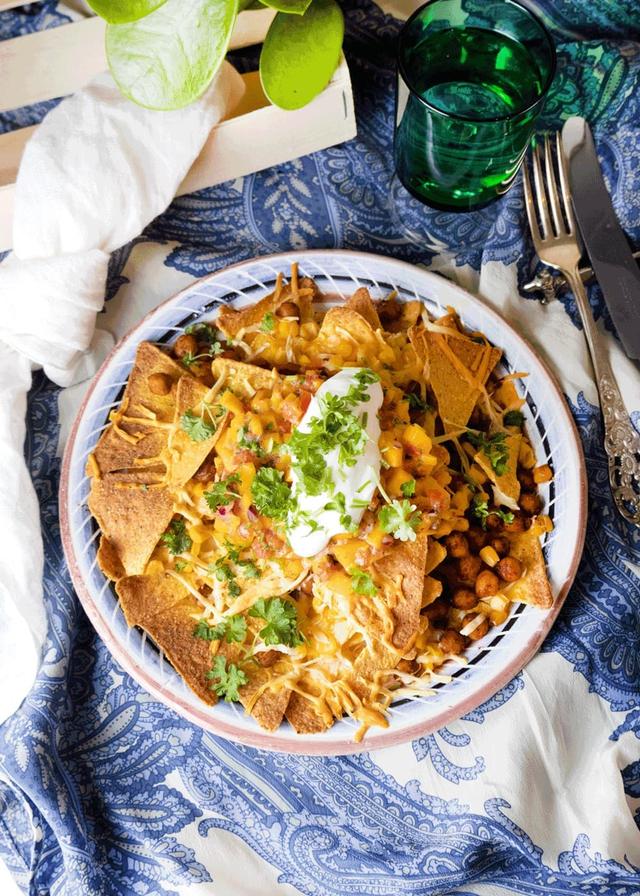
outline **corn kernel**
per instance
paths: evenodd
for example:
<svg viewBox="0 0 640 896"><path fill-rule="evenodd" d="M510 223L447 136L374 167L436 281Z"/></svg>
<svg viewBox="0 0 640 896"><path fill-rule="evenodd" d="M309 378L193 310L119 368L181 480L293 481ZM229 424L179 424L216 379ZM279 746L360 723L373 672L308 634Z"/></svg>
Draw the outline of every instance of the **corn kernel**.
<svg viewBox="0 0 640 896"><path fill-rule="evenodd" d="M535 483L539 484L551 481L553 478L553 473L549 465L545 464L535 468L532 475Z"/></svg>
<svg viewBox="0 0 640 896"><path fill-rule="evenodd" d="M480 550L479 555L485 564L493 568L500 560L499 556L493 547L487 545Z"/></svg>

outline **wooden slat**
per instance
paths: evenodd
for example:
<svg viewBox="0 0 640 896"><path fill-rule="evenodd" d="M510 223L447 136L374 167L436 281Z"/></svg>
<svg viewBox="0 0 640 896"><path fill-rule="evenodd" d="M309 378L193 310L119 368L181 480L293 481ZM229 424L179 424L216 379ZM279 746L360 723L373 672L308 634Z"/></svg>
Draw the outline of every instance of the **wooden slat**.
<svg viewBox="0 0 640 896"><path fill-rule="evenodd" d="M70 94L107 68L104 46L105 22L94 16L54 28L0 42L0 112ZM239 13L229 48L235 49L262 42L276 11L265 8Z"/></svg>
<svg viewBox="0 0 640 896"><path fill-rule="evenodd" d="M270 105L261 89L259 75L255 72L243 75L247 91L237 108L213 130L203 150L178 190L179 196L263 169L352 138L356 133L356 127L350 78L344 57L325 91L303 109L289 112ZM15 187L14 182L24 145L35 128L26 128L0 136L0 251L10 249L12 242L12 224Z"/></svg>

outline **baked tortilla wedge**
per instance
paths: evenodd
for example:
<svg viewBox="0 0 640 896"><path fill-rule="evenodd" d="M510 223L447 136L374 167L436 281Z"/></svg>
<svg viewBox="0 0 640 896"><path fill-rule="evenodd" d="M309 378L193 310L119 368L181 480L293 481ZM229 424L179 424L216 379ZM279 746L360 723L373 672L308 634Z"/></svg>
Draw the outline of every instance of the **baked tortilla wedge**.
<svg viewBox="0 0 640 896"><path fill-rule="evenodd" d="M518 601L531 604L546 609L553 605L554 599L548 578L542 549L537 532L533 526L528 530L510 538L511 544L510 554L522 563L525 571L522 577L509 588L508 596L511 601Z"/></svg>

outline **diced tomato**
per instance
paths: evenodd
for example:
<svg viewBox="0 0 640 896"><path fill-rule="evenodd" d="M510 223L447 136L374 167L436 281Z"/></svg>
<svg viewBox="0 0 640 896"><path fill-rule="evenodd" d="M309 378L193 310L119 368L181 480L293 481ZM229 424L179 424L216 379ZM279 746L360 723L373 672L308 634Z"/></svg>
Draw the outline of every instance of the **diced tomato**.
<svg viewBox="0 0 640 896"><path fill-rule="evenodd" d="M429 489L426 494L425 499L425 504L427 505L427 509L438 512L441 512L449 508L450 500L450 496L444 490L434 489Z"/></svg>
<svg viewBox="0 0 640 896"><path fill-rule="evenodd" d="M308 391L304 390L300 392L300 403L302 414L306 413L307 410L311 402L312 396Z"/></svg>

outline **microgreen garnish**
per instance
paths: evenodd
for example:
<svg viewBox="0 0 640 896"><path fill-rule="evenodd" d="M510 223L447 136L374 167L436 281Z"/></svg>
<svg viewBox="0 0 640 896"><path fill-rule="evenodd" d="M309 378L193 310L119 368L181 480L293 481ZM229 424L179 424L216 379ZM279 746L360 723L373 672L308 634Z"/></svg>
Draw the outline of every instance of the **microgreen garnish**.
<svg viewBox="0 0 640 896"><path fill-rule="evenodd" d="M413 478L401 484L400 488L402 496L406 498L410 498L415 496L416 488L416 482Z"/></svg>
<svg viewBox="0 0 640 896"><path fill-rule="evenodd" d="M391 534L400 541L414 541L416 537L416 532L421 520L421 516L414 505L410 504L408 500L394 500L382 508L378 515L378 521L383 531Z"/></svg>
<svg viewBox="0 0 640 896"><path fill-rule="evenodd" d="M502 476L506 471L509 458L508 448L505 442L507 435L505 432L498 432L488 437L485 433L475 433L467 430L466 436L472 445L484 453L488 458L492 468L498 476Z"/></svg>
<svg viewBox="0 0 640 896"><path fill-rule="evenodd" d="M509 524L513 522L514 518L514 514L509 511L503 511L499 509L489 510L487 501L481 499L478 495L473 499L472 508L472 513L481 523L483 529L487 529L487 517L494 515L498 516L504 523Z"/></svg>
<svg viewBox="0 0 640 896"><path fill-rule="evenodd" d="M275 328L276 322L276 318L272 312L266 312L262 319L260 326L260 330L263 332L268 333L272 332Z"/></svg>
<svg viewBox="0 0 640 896"><path fill-rule="evenodd" d="M285 520L291 503L291 493L290 488L284 480L282 472L272 467L265 466L258 470L251 484L251 493L253 502L260 513L274 520Z"/></svg>
<svg viewBox="0 0 640 896"><path fill-rule="evenodd" d="M265 644L270 645L283 644L290 647L295 647L301 644L303 640L298 628L296 606L291 602L278 597L261 598L255 602L249 611L250 616L263 619L267 623L259 632L259 636Z"/></svg>
<svg viewBox="0 0 640 896"><path fill-rule="evenodd" d="M351 585L354 592L368 596L373 596L377 594L378 590L370 574L361 569L356 566L349 568L349 574L351 577Z"/></svg>
<svg viewBox="0 0 640 896"><path fill-rule="evenodd" d="M192 540L186 530L186 525L183 519L172 520L166 532L161 536L161 541L167 548L170 554L177 555L188 551L192 546Z"/></svg>
<svg viewBox="0 0 640 896"><path fill-rule="evenodd" d="M202 494L210 510L213 512L217 511L219 507L229 505L240 496L236 492L232 490L232 486L236 485L240 480L239 474L235 473L225 479L212 483L211 488Z"/></svg>
<svg viewBox="0 0 640 896"><path fill-rule="evenodd" d="M219 405L215 405L213 409L206 404L201 415L197 414L192 410L188 410L180 417L180 427L189 437L192 441L199 442L206 440L215 434L217 427L216 419L224 415L224 409ZM205 413L209 419L205 420Z"/></svg>
<svg viewBox="0 0 640 896"><path fill-rule="evenodd" d="M185 334L196 336L197 340L202 343L213 344L216 342L216 329L211 324L204 322L198 322L187 326L184 330Z"/></svg>
<svg viewBox="0 0 640 896"><path fill-rule="evenodd" d="M524 422L524 415L521 411L517 410L510 410L505 413L503 418L503 422L505 426L515 426L521 428Z"/></svg>
<svg viewBox="0 0 640 896"><path fill-rule="evenodd" d="M258 566L252 560L238 560L237 565L240 569L240 573L244 578L253 579L260 578L262 574Z"/></svg>
<svg viewBox="0 0 640 896"><path fill-rule="evenodd" d="M223 697L228 702L239 701L239 688L247 683L247 677L244 671L231 662L227 667L227 659L223 656L219 655L214 658L212 669L206 673L206 678L212 681L211 688L219 697Z"/></svg>

